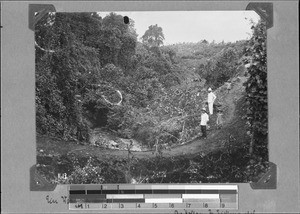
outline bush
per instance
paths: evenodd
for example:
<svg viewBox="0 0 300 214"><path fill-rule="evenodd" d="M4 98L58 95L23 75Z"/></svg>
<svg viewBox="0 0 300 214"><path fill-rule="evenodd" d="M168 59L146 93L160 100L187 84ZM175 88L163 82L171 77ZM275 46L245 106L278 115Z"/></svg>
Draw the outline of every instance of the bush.
<svg viewBox="0 0 300 214"><path fill-rule="evenodd" d="M155 144L155 133L152 127L147 126L143 125L135 131L133 137L143 144L144 145L150 147L148 148L152 148Z"/></svg>
<svg viewBox="0 0 300 214"><path fill-rule="evenodd" d="M102 168L98 166L94 166L92 163L92 159L90 158L87 163L83 168L81 168L78 166L76 166L74 171L69 175L67 181L66 179L66 183L75 184L100 184L105 182L105 180L101 174L102 174Z"/></svg>
<svg viewBox="0 0 300 214"><path fill-rule="evenodd" d="M218 88L231 78L235 76L238 72L238 56L236 52L233 48L226 48L221 51L215 56L211 59L207 60L204 64L202 64L198 67L197 71L202 77L206 79L208 84L213 86L214 88Z"/></svg>

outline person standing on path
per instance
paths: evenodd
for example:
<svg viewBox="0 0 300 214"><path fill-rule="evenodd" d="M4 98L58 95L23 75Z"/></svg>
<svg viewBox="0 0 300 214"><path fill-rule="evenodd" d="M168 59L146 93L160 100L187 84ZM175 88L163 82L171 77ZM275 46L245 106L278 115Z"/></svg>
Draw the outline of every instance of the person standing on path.
<svg viewBox="0 0 300 214"><path fill-rule="evenodd" d="M216 95L213 93L211 88L209 88L208 91L208 95L207 99L209 111L209 114L212 115L213 113L213 104L216 98Z"/></svg>
<svg viewBox="0 0 300 214"><path fill-rule="evenodd" d="M206 108L202 108L201 113L201 120L200 124L202 135L202 136L205 140L207 137L206 129L207 127L207 122L209 121L209 117L207 113L206 112Z"/></svg>

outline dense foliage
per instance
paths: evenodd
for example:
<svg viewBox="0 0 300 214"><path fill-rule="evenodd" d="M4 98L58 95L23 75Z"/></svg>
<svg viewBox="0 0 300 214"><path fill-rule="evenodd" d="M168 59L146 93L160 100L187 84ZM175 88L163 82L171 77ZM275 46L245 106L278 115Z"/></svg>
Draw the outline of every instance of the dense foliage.
<svg viewBox="0 0 300 214"><path fill-rule="evenodd" d="M37 129L39 133L82 141L88 141L90 130L96 127L104 127L115 132L121 137L129 138L133 137L139 139L146 145L152 146L157 142L166 143L187 141L198 132L199 117L189 117L198 113L206 94L196 95L204 86L199 80L205 79L207 84L218 87L235 74L242 48L243 42L214 44L204 41L194 44L187 43L167 46L161 46L164 39L162 28L152 24L142 37L143 43L138 42L133 19L130 25L124 24L122 16L112 13L103 18L96 13L54 13L46 17L36 25L36 87ZM117 91L122 94L122 105L112 105L120 101ZM194 67L189 66L194 63Z"/></svg>
<svg viewBox="0 0 300 214"><path fill-rule="evenodd" d="M39 156L37 168L40 173L50 182L56 183L71 184L116 183L220 183L235 182L237 183L256 182L259 178L268 168L268 164L260 159L253 160L250 155L246 155L249 149L247 143L242 147L236 147L232 146L230 141L224 141L224 150L211 153L206 155L200 154L191 157L182 155L174 157L165 157L160 155L153 158L142 159L138 159L133 156L126 159L121 159L101 160L96 157L77 157L75 154L71 153L57 157L51 157ZM67 173L67 178L57 178L57 173Z"/></svg>
<svg viewBox="0 0 300 214"><path fill-rule="evenodd" d="M219 87L224 84L224 83L235 75L238 65L238 56L236 52L233 48L228 48L222 50L212 58L207 60L205 63L200 65L199 68L199 72L201 73L202 77L206 79L208 84L212 85L215 88Z"/></svg>
<svg viewBox="0 0 300 214"><path fill-rule="evenodd" d="M135 52L136 40L136 35L130 25L123 24L123 17L112 13L104 18L99 17L96 13L57 13L50 14L38 23L36 27L36 91L37 123L37 132L44 134L58 136L66 139L87 140L88 136L88 131L91 126L90 122L94 123L97 118L107 108L107 102L101 98L109 88L115 88L119 83L128 81L128 79L121 79L124 77L122 68L128 66L128 61Z"/></svg>
<svg viewBox="0 0 300 214"><path fill-rule="evenodd" d="M247 109L247 113L246 117L248 121L249 130L249 134L252 138L253 145L251 148L251 152L253 151L254 154L261 156L266 160L268 159L268 107L267 84L267 67L266 34L266 27L265 23L261 21L257 25L252 27L253 31L253 35L249 42L247 47L245 56L244 61L247 66L247 68L249 75L248 81L245 84L247 96L246 99Z"/></svg>
<svg viewBox="0 0 300 214"><path fill-rule="evenodd" d="M234 43L210 43L205 40L195 43L185 43L163 46L164 35L162 27L152 24L142 37L140 43L134 28L134 20L125 25L122 16L113 13L101 18L97 13L50 13L37 23L35 36L36 44L36 125L38 134L57 137L67 141L77 141L88 144L93 129L101 128L117 137L134 139L150 149L167 147L177 144L187 143L200 134L200 110L204 105L207 95L207 86L216 89L238 74L242 55L246 52L245 64L251 63L248 69L249 79L246 83L247 103L247 118L250 136L255 143L254 149L257 157L248 156L249 143L245 141L250 137L244 135L239 147L232 148L230 140L224 144L224 150L205 155L199 154L195 157L185 157L181 156L169 158L163 157L160 148L158 157L140 160L135 158L103 160L96 157L87 158L71 153L54 156L38 155L39 171L46 176L48 180L57 180L57 173L68 173L68 179L59 181L61 183L121 183L144 182L148 183L167 182L245 182L266 169L267 107L266 74L266 37L263 23L259 23L254 29L254 34L245 49L246 41L238 41Z"/></svg>

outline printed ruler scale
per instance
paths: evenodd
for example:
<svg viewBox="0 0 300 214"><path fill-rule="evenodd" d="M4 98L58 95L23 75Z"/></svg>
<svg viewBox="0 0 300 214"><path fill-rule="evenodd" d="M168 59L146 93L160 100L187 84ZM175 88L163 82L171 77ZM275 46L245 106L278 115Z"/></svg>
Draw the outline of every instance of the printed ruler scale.
<svg viewBox="0 0 300 214"><path fill-rule="evenodd" d="M139 184L135 185L127 184L111 184L95 185L69 185L69 197L70 201L69 206L69 210L90 210L135 209L218 209L238 209L238 185L195 185L191 184L185 185L180 184L176 185L159 185Z"/></svg>

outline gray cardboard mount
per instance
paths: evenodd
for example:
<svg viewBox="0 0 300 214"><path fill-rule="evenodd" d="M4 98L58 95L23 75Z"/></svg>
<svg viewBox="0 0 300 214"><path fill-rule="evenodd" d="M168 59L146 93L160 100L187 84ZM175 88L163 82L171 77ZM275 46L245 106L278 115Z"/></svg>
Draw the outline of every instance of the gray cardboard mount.
<svg viewBox="0 0 300 214"><path fill-rule="evenodd" d="M57 12L115 11L136 11L141 10L145 11L154 10L158 11L175 10L181 11L198 10L245 10L250 1L178 1L174 2L168 1L154 1L150 2L136 1L125 2L113 1L105 1L73 2L67 1L57 2L53 1L49 2L1 2L1 63L1 104L1 213L69 213L68 206L62 199L68 195L66 186L62 185L57 186L54 191L30 191L30 167L34 165L36 160L35 125L35 70L34 47L34 33L28 27L28 4L53 4ZM239 210L230 213L238 212L243 213L251 212L260 213L299 213L299 193L299 60L299 54L298 1L267 1L273 3L273 27L268 30L268 74L269 108L269 160L277 165L277 188L269 190L252 190L249 184L239 184ZM47 203L47 198L57 200L58 203ZM139 211L127 210L128 213L137 213ZM208 212L203 209L202 213Z"/></svg>

